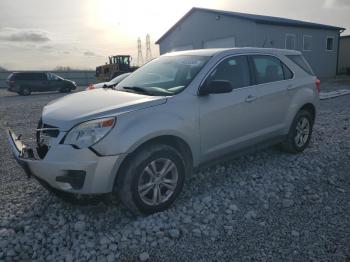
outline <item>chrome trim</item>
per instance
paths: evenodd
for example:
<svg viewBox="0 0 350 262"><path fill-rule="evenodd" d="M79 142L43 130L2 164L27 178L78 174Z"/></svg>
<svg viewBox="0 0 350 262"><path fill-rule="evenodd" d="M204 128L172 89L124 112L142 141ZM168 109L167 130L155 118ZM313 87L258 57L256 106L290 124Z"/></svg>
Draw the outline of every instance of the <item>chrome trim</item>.
<svg viewBox="0 0 350 262"><path fill-rule="evenodd" d="M40 132L41 131L59 131L59 128L38 128L40 129L36 129L36 131Z"/></svg>

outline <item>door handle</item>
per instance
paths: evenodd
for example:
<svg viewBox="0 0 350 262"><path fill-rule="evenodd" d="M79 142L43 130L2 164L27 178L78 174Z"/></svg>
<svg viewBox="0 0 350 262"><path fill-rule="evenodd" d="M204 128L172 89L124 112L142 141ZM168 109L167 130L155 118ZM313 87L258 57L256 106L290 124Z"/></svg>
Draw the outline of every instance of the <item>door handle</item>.
<svg viewBox="0 0 350 262"><path fill-rule="evenodd" d="M257 97L252 95L248 95L248 96L245 100L245 102L252 102L257 99Z"/></svg>

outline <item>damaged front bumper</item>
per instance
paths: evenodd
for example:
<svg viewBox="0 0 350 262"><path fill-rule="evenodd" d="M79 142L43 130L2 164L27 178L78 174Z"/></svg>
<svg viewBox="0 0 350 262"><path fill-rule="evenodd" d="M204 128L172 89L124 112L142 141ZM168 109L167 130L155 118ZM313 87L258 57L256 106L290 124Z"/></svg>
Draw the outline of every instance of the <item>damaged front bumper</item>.
<svg viewBox="0 0 350 262"><path fill-rule="evenodd" d="M16 160L24 170L28 177L34 176L37 179L52 188L72 193L81 194L102 194L112 192L116 174L123 158L123 155L111 156L99 156L91 150L87 148L77 149L69 145L61 144L57 144L52 146L43 159L36 158L33 149L28 147L21 142L21 137L16 135L11 129L7 129L7 135L11 150Z"/></svg>

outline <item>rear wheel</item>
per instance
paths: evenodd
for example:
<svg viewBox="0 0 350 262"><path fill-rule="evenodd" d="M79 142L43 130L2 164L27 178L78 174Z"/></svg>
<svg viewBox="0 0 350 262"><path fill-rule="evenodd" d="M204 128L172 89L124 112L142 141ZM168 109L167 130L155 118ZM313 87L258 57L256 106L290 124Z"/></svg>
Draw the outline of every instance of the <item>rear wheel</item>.
<svg viewBox="0 0 350 262"><path fill-rule="evenodd" d="M23 96L27 96L31 94L31 89L28 87L21 87L19 93L19 94Z"/></svg>
<svg viewBox="0 0 350 262"><path fill-rule="evenodd" d="M125 206L135 213L140 214L150 214L162 211L168 208L175 200L180 193L184 183L186 169L185 162L177 150L172 147L165 145L153 145L146 149L145 148L136 153L128 162L127 166L122 170L120 180L118 181L116 190L121 200Z"/></svg>
<svg viewBox="0 0 350 262"><path fill-rule="evenodd" d="M297 114L294 119L286 139L282 144L282 149L288 152L293 153L298 153L303 151L309 144L311 137L314 119L312 115L309 111L305 110L300 110Z"/></svg>

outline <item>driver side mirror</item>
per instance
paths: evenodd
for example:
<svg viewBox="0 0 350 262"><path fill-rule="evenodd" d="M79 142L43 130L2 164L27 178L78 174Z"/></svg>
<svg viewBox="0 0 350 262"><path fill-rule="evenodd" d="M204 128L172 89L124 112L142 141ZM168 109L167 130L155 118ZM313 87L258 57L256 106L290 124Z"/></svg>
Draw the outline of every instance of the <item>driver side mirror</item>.
<svg viewBox="0 0 350 262"><path fill-rule="evenodd" d="M229 93L233 90L233 88L230 82L231 81L221 80L215 80L208 83L206 82L200 87L199 92L199 96L205 96L210 94L214 94Z"/></svg>

